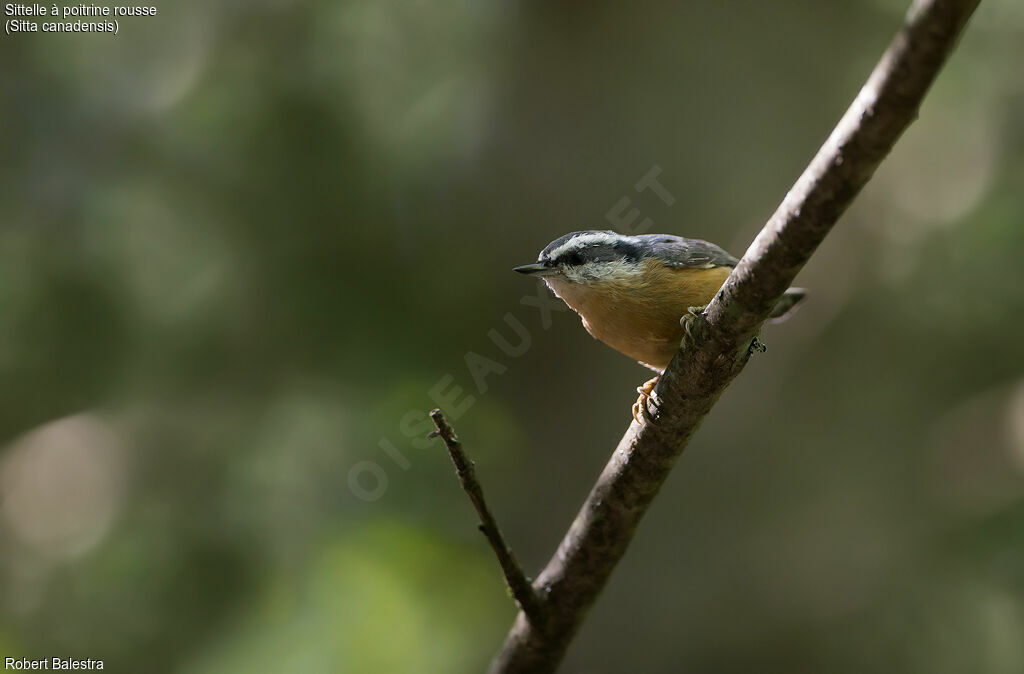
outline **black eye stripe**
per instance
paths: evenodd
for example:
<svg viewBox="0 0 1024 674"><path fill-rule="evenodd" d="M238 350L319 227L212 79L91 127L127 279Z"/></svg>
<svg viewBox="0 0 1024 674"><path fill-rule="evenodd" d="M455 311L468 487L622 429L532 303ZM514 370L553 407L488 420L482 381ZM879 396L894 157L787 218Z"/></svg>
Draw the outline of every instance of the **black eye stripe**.
<svg viewBox="0 0 1024 674"><path fill-rule="evenodd" d="M598 242L590 243L564 252L552 263L578 266L591 262L607 262L619 260L631 262L637 262L642 257L640 249L637 245L627 241L618 241L613 243Z"/></svg>

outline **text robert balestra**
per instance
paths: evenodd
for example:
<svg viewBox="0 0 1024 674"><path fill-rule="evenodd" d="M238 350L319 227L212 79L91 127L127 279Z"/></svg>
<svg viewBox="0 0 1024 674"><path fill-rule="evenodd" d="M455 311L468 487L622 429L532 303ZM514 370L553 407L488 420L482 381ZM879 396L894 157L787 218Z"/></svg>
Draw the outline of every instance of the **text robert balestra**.
<svg viewBox="0 0 1024 674"><path fill-rule="evenodd" d="M57 657L41 659L36 659L5 657L4 662L4 670L11 670L27 671L36 670L55 670L59 671L74 670L104 670L104 664L102 660L88 658L86 659L64 658Z"/></svg>

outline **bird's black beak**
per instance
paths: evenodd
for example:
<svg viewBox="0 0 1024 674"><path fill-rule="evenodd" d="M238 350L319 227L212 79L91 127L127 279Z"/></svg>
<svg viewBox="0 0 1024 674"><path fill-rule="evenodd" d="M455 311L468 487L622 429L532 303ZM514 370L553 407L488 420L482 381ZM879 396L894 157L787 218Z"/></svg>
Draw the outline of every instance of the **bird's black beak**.
<svg viewBox="0 0 1024 674"><path fill-rule="evenodd" d="M558 272L557 268L551 267L541 263L533 263L513 268L513 271L523 274L541 276L547 276L557 274Z"/></svg>

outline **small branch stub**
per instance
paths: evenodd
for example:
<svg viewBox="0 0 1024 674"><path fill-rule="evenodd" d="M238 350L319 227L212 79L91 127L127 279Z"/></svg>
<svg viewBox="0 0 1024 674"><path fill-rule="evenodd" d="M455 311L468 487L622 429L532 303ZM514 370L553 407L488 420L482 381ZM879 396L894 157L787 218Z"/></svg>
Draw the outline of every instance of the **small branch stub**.
<svg viewBox="0 0 1024 674"><path fill-rule="evenodd" d="M487 539L494 551L504 574L508 588L525 616L532 624L539 625L541 604L537 595L505 540L485 500L481 485L476 475L474 464L466 455L454 430L439 409L434 409L429 413L437 429L431 433L431 437L440 437L446 446L461 484L477 512L480 522L479 529Z"/></svg>

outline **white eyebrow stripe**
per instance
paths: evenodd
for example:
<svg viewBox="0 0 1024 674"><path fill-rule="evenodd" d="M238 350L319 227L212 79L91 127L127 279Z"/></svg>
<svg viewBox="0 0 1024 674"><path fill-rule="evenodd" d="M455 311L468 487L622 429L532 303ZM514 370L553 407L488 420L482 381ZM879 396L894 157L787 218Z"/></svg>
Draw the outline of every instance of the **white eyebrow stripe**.
<svg viewBox="0 0 1024 674"><path fill-rule="evenodd" d="M548 255L548 259L556 259L567 251L572 249L584 247L593 244L612 244L629 239L627 237L613 233L599 232L594 233L582 234L569 240L565 243L551 251Z"/></svg>

